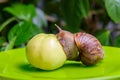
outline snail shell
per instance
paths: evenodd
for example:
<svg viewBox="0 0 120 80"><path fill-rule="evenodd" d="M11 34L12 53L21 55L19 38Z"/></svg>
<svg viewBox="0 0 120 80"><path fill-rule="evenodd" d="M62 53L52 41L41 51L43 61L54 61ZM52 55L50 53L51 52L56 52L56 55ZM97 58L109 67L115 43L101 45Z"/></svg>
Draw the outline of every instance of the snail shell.
<svg viewBox="0 0 120 80"><path fill-rule="evenodd" d="M79 51L79 60L82 61L83 64L88 65L93 65L97 63L102 60L104 56L104 52L102 47L100 43L96 38L96 37L93 36L87 33L83 32L80 32L76 33L74 37L75 37L75 41Z"/></svg>

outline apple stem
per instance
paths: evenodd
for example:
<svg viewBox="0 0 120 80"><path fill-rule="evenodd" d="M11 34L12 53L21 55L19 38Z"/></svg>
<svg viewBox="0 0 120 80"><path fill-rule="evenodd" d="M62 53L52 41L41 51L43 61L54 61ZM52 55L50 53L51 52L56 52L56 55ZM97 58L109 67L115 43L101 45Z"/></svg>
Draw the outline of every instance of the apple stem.
<svg viewBox="0 0 120 80"><path fill-rule="evenodd" d="M59 31L63 31L62 30L56 23L55 25Z"/></svg>

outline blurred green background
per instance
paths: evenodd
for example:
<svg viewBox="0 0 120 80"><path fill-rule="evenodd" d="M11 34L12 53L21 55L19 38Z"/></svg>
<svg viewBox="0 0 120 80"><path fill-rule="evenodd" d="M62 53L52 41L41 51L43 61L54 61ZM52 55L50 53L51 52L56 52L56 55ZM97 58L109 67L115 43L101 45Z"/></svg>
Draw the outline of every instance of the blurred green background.
<svg viewBox="0 0 120 80"><path fill-rule="evenodd" d="M51 33L56 34L58 31L56 27L53 25L55 24L59 25L62 29L67 30L73 33L79 32L82 31L89 33L97 37L103 46L111 46L120 47L120 0L0 0L0 51L5 51L11 49L23 47L25 47L28 40L38 33Z"/></svg>

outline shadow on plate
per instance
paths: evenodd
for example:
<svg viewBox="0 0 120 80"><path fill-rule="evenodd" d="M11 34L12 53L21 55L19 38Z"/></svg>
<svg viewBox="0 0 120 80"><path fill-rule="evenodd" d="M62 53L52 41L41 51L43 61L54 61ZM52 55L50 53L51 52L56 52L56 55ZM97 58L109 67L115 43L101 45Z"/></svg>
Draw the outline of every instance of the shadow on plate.
<svg viewBox="0 0 120 80"><path fill-rule="evenodd" d="M39 69L34 67L30 64L20 64L18 67L20 70L30 72L44 72L46 70Z"/></svg>
<svg viewBox="0 0 120 80"><path fill-rule="evenodd" d="M19 69L23 71L32 72L47 72L54 71L62 69L66 69L75 68L86 68L90 67L88 68L93 67L95 66L86 66L79 62L71 61L66 62L62 67L61 67L57 69L53 70L44 70L33 67L32 65L27 63L21 64L18 66Z"/></svg>
<svg viewBox="0 0 120 80"><path fill-rule="evenodd" d="M63 65L65 66L63 67L77 67L75 68L80 67L84 67L85 68L97 66L95 65L87 66L81 63L82 62L74 61L69 61Z"/></svg>

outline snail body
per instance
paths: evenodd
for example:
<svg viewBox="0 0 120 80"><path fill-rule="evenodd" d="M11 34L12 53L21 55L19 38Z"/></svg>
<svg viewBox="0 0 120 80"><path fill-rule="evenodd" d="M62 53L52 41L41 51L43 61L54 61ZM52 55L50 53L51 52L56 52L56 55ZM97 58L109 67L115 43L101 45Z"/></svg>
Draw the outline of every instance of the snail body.
<svg viewBox="0 0 120 80"><path fill-rule="evenodd" d="M93 65L97 63L103 59L104 57L104 52L100 43L97 39L97 38L87 33L83 32L79 32L74 35L75 41L79 51L79 57L78 57L80 61L82 61L83 64L88 65Z"/></svg>
<svg viewBox="0 0 120 80"><path fill-rule="evenodd" d="M78 55L78 50L74 40L74 34L71 33L71 32L63 30L58 26L56 24L57 29L58 27L59 33L57 34L57 38L60 43L61 44L66 55L68 60L72 60L76 59L76 58Z"/></svg>

